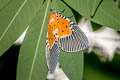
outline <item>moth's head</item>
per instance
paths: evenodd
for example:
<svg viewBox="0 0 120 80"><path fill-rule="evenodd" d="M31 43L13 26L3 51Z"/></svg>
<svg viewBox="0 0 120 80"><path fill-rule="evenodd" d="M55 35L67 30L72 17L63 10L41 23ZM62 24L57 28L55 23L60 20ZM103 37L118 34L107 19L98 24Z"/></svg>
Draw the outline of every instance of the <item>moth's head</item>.
<svg viewBox="0 0 120 80"><path fill-rule="evenodd" d="M50 9L50 12L55 13L57 13L56 10Z"/></svg>
<svg viewBox="0 0 120 80"><path fill-rule="evenodd" d="M56 20L56 17L60 15L55 11L57 10L50 9L50 13L49 17L48 22L51 23Z"/></svg>

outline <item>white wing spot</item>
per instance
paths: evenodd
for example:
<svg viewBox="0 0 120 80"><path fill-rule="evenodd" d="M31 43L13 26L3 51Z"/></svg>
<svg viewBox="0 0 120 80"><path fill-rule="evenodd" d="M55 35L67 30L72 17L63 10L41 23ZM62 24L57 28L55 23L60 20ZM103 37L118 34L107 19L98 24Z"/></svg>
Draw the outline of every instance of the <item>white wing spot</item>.
<svg viewBox="0 0 120 80"><path fill-rule="evenodd" d="M57 38L60 36L56 35L59 30L58 29L57 27L53 32L53 33L56 37Z"/></svg>
<svg viewBox="0 0 120 80"><path fill-rule="evenodd" d="M53 32L54 36L58 31L58 28L56 28Z"/></svg>
<svg viewBox="0 0 120 80"><path fill-rule="evenodd" d="M54 20L54 18L51 18L50 21L51 24Z"/></svg>

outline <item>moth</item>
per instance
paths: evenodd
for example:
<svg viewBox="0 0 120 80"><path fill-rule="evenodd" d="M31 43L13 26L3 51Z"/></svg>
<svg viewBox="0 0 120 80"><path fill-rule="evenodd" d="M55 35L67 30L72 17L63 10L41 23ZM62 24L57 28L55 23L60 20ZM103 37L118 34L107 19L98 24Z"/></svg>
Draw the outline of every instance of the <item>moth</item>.
<svg viewBox="0 0 120 80"><path fill-rule="evenodd" d="M77 24L76 24L72 21L66 17L61 14L60 12L56 12L56 11L51 9L50 12L51 10L48 20L48 30L47 34L46 47L46 56L47 64L48 68L51 73L54 72L55 69L58 62L59 57L60 53L60 47L63 51L70 52L77 52L86 48L87 48L88 44L88 40L86 36L83 32L78 26Z"/></svg>

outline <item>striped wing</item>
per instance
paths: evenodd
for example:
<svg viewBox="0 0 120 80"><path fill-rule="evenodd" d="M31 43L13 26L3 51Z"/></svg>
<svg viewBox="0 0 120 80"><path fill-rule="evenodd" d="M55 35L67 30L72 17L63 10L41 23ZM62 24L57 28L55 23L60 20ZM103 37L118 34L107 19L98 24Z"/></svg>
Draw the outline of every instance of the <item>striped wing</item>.
<svg viewBox="0 0 120 80"><path fill-rule="evenodd" d="M58 60L60 52L58 45L58 44L59 43L55 42L52 47L51 50L48 44L46 46L46 55L48 68L51 73L54 72L55 69L58 62Z"/></svg>
<svg viewBox="0 0 120 80"><path fill-rule="evenodd" d="M88 45L88 40L86 36L82 31L77 25L73 25L71 31L72 29L72 34L69 36L68 36L61 38L58 39L59 43L59 44L62 49L63 50L67 52L75 52L85 49Z"/></svg>

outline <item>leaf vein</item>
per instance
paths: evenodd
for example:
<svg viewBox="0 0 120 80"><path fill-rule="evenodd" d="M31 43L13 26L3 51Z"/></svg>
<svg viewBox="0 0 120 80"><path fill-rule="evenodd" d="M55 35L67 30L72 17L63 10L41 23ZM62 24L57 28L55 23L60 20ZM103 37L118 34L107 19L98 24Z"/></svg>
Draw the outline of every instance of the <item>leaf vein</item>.
<svg viewBox="0 0 120 80"><path fill-rule="evenodd" d="M43 30L46 18L47 14L48 7L50 2L50 0L48 0L45 12L45 17L44 15L43 21L39 35L38 42L37 40L37 45L35 51L35 56L34 54L32 65L30 73L29 78L28 80L31 80L32 75L35 62L38 51L39 46L41 38L41 37Z"/></svg>
<svg viewBox="0 0 120 80"><path fill-rule="evenodd" d="M1 41L2 39L3 38L10 27L11 25L14 21L21 10L27 1L28 0L25 0L17 11L16 13L10 22L7 27L4 31L1 37L0 38Z"/></svg>

